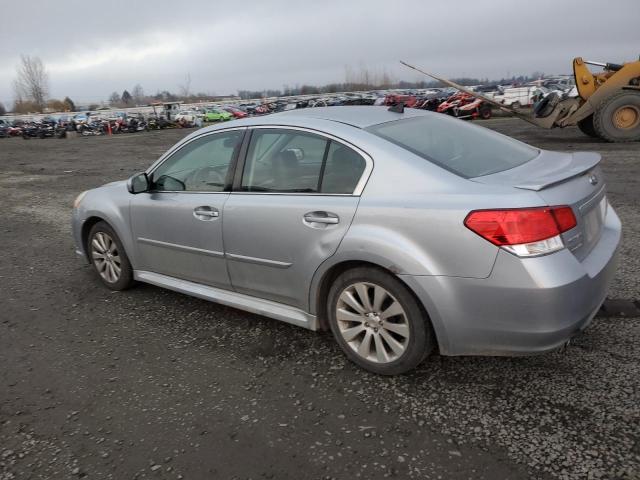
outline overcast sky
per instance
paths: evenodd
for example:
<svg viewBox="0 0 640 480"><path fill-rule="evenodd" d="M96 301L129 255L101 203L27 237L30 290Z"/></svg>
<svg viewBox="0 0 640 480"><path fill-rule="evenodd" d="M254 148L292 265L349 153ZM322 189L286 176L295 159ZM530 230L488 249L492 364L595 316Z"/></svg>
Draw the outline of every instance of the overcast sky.
<svg viewBox="0 0 640 480"><path fill-rule="evenodd" d="M500 77L541 71L547 73L570 73L572 57L615 62L637 59L640 52L640 0L538 0L523 3L515 0L395 1L213 0L111 0L104 2L30 0L26 3L2 0L0 23L0 100L9 105L13 101L12 84L20 54L40 56L49 71L52 98L69 96L78 103L106 100L112 91L122 92L140 82L148 95L160 90L176 91L190 73L192 91L222 94L234 93L239 89L281 88L286 85L344 82L346 64L358 70L363 64L373 71L387 70L395 79L416 80L421 77L397 63L401 59L446 76Z"/></svg>

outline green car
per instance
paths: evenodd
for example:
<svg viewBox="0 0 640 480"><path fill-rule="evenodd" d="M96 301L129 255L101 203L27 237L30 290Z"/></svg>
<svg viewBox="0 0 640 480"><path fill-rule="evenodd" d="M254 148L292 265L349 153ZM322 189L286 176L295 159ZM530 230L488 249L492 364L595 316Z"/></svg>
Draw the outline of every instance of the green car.
<svg viewBox="0 0 640 480"><path fill-rule="evenodd" d="M210 122L219 121L224 121L232 119L233 115L223 110L217 109L207 109L204 115L204 121Z"/></svg>

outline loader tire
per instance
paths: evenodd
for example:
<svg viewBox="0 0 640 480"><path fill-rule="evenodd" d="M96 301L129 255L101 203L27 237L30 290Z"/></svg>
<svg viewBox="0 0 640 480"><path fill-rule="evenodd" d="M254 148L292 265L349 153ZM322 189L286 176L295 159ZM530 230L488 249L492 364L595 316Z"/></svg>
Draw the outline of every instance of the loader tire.
<svg viewBox="0 0 640 480"><path fill-rule="evenodd" d="M595 138L599 138L599 137L594 128L593 115L589 115L589 116L579 121L577 125L581 132L590 137Z"/></svg>
<svg viewBox="0 0 640 480"><path fill-rule="evenodd" d="M593 126L596 134L605 141L612 142L627 142L640 141L640 93L625 91L621 91L605 99L602 103L596 110L593 116Z"/></svg>

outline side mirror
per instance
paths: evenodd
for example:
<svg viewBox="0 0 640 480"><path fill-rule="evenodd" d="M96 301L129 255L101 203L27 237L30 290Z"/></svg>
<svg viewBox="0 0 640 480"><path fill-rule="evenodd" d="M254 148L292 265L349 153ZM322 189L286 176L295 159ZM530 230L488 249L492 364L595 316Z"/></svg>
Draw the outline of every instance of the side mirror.
<svg viewBox="0 0 640 480"><path fill-rule="evenodd" d="M131 177L127 182L127 187L128 191L132 194L136 194L146 192L150 189L150 182L148 176L145 172L141 172Z"/></svg>

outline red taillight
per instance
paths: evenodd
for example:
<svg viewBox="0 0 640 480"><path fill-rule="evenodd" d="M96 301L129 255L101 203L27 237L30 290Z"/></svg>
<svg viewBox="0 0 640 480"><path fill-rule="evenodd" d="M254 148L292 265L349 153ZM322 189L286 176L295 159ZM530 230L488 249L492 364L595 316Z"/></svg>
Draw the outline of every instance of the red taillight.
<svg viewBox="0 0 640 480"><path fill-rule="evenodd" d="M571 208L567 206L532 208L501 210L481 210L471 212L464 221L465 226L497 246L526 244L541 241L558 235L575 227L576 220Z"/></svg>

